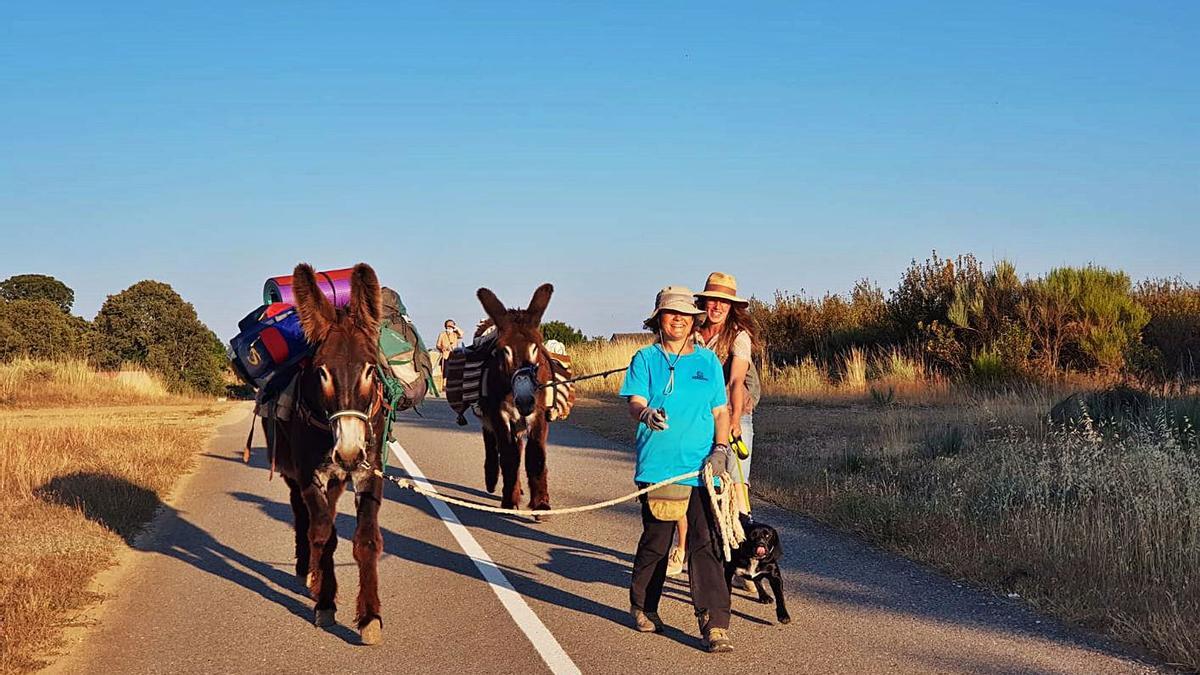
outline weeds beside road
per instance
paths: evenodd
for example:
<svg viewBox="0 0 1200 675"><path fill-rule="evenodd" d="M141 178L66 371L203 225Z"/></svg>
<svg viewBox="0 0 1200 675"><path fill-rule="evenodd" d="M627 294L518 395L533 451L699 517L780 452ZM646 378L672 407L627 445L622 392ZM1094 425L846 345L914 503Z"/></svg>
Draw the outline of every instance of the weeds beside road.
<svg viewBox="0 0 1200 675"><path fill-rule="evenodd" d="M1171 663L1200 670L1200 453L1195 432L1174 416L1200 413L1200 399L1183 399L1122 429L1091 425L1071 430L1051 429L1046 420L1056 394L1031 388L1020 392L986 396L948 390L940 403L882 404L868 396L839 396L798 404L766 403L755 412L754 493L841 529L856 532L877 544L1006 595L1018 595L1054 615L1144 647ZM581 399L570 420L628 444L634 431L621 399L601 392Z"/></svg>
<svg viewBox="0 0 1200 675"><path fill-rule="evenodd" d="M40 658L53 650L72 615L94 599L87 589L94 574L112 564L120 547L130 544L181 475L189 470L222 409L212 402L169 395L159 381L143 372L113 376L96 374L81 364L21 361L0 365L0 541L4 541L0 572L0 673L28 672L41 666Z"/></svg>

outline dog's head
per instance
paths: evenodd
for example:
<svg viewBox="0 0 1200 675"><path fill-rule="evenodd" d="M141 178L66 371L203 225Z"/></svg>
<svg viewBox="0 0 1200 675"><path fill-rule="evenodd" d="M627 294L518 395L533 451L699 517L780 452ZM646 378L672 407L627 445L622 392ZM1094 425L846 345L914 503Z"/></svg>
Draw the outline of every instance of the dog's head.
<svg viewBox="0 0 1200 675"><path fill-rule="evenodd" d="M779 537L775 529L771 526L749 520L743 516L742 524L747 538L741 547L748 557L761 561L778 557L780 549Z"/></svg>

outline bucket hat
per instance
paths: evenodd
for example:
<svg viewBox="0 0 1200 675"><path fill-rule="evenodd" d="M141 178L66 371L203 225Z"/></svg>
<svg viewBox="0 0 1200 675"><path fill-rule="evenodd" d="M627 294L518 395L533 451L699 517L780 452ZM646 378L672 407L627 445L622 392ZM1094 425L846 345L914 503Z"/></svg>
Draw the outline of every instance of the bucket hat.
<svg viewBox="0 0 1200 675"><path fill-rule="evenodd" d="M688 288L684 286L668 286L660 290L656 297L654 310L644 323L648 326L663 310L670 310L695 316L705 314L704 310L698 309L694 301L695 294Z"/></svg>

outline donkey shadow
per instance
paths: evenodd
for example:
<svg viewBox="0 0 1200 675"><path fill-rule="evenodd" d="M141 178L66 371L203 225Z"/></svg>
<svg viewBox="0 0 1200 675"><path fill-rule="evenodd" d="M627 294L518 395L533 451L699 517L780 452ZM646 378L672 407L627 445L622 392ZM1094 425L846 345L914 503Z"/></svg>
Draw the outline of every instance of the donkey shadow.
<svg viewBox="0 0 1200 675"><path fill-rule="evenodd" d="M305 598L303 585L292 575L276 568L269 563L255 560L224 544L183 517L179 511L163 503L154 492L118 476L92 472L78 472L56 477L34 491L35 495L47 502L78 508L88 519L117 534L133 549L168 556L238 585L280 606L306 623L311 623L312 610ZM350 643L358 643L358 632L339 624L324 630Z"/></svg>
<svg viewBox="0 0 1200 675"><path fill-rule="evenodd" d="M492 563L502 571L518 593L556 606L568 608L586 615L600 617L623 626L629 626L629 618L625 611L540 581L525 571L496 563ZM476 583L480 582L480 574L472 560L461 551L451 550L383 528L381 530L384 540L384 555L391 555L411 563L452 572ZM259 495L243 492L234 492L230 495L240 501L254 505L265 515L290 527L292 523L291 505ZM631 566L631 556L602 547L585 544L560 537L562 541L583 545L603 554L612 553L629 559L629 565L611 562L604 562L588 573L612 582L628 577ZM437 518L425 498L408 491L402 491L389 485L385 487L385 500L396 506L406 505L430 517ZM353 531L354 517L340 512L334 522L339 534ZM696 638L681 632L668 632L667 637L690 647L696 647ZM554 573L561 574L564 570L555 564Z"/></svg>

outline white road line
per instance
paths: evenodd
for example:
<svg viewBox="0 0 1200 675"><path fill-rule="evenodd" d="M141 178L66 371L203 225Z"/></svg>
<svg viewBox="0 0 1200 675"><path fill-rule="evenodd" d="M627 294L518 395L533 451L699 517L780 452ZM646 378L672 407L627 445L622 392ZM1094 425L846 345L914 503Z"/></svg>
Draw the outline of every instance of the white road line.
<svg viewBox="0 0 1200 675"><path fill-rule="evenodd" d="M580 674L580 670L566 653L553 635L513 587L509 581L446 503L426 497L459 545L473 562L496 595L553 673L560 674ZM426 490L436 491L404 448L395 440L388 444L391 451L414 481L422 483Z"/></svg>

